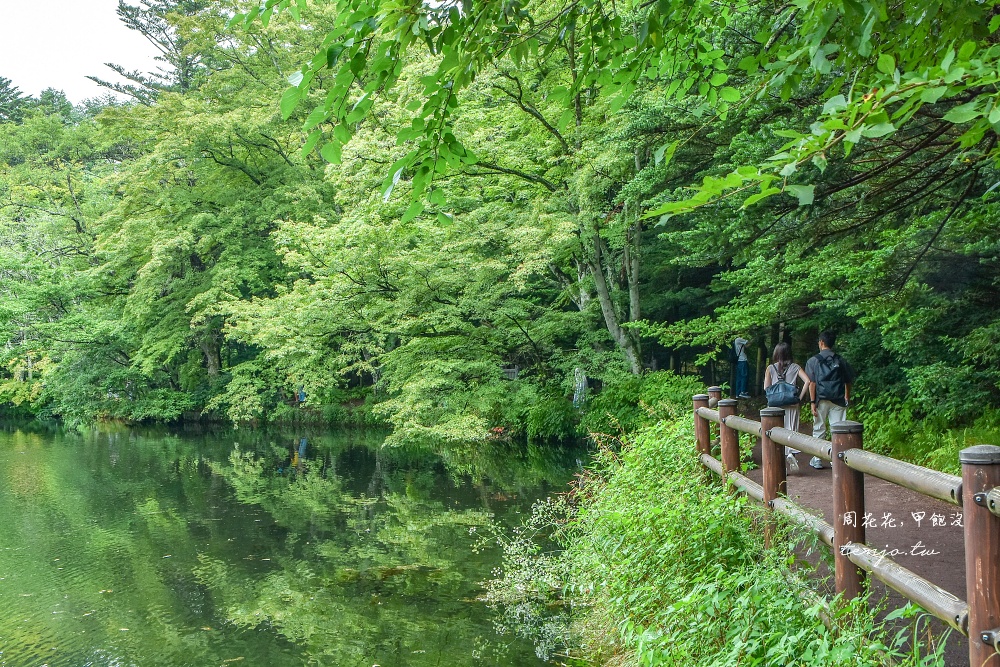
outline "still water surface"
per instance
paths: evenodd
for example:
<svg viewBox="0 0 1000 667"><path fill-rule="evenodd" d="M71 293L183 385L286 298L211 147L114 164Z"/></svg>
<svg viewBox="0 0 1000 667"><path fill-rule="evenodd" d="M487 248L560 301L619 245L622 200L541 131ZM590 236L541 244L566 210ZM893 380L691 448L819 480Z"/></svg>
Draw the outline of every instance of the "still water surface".
<svg viewBox="0 0 1000 667"><path fill-rule="evenodd" d="M173 432L107 428L84 434L0 427L0 666L245 666L326 665L345 667L541 665L531 646L493 634L491 612L476 599L498 558L495 547L476 548L492 520L513 525L536 498L562 489L573 471L579 453L494 443L467 453L381 448L381 435L373 432Z"/></svg>

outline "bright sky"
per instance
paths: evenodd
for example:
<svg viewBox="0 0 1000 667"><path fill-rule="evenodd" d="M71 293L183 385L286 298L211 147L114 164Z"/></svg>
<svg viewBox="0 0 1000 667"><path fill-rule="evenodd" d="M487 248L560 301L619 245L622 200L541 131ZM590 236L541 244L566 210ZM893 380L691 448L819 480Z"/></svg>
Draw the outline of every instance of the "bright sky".
<svg viewBox="0 0 1000 667"><path fill-rule="evenodd" d="M117 75L103 64L109 62L121 65L128 71L137 69L144 72L154 70L157 64L153 59L157 52L139 33L127 30L116 15L117 0L0 0L0 77L9 78L24 94L36 96L47 87L59 89L74 103L110 92L85 78L89 74L111 81L118 81ZM129 4L139 5L139 0L131 0Z"/></svg>

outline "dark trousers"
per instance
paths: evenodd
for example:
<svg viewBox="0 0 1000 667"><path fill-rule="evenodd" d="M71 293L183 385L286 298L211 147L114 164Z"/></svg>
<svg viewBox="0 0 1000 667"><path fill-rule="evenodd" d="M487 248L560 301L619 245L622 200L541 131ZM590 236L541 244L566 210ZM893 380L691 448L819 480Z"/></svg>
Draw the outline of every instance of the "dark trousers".
<svg viewBox="0 0 1000 667"><path fill-rule="evenodd" d="M736 396L747 393L747 385L749 370L749 366L748 361L744 360L742 361L738 361L736 366L735 389Z"/></svg>

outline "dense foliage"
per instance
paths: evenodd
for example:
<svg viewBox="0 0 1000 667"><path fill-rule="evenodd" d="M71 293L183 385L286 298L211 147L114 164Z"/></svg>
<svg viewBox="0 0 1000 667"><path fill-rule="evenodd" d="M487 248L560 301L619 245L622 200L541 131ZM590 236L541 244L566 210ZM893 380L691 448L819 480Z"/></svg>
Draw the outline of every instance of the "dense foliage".
<svg viewBox="0 0 1000 667"><path fill-rule="evenodd" d="M124 22L159 45L164 68L155 76L115 69L125 82L104 82L131 101L97 100L74 107L54 90L34 101L0 78L0 356L0 397L7 409L68 419L168 420L205 415L243 422L277 418L383 419L395 427L395 441L422 439L460 443L524 435L540 439L574 436L584 424L607 431L607 412L635 409L649 383L634 378L659 367L688 372L717 356L734 334L749 333L756 351L790 336L800 358L811 352L818 327L837 327L872 413L886 409L957 425L1000 403L997 316L996 134L997 3L932 0L892 5L878 0L771 3L687 1L606 4L598 0L412 4L387 0L295 1L157 0L118 8Z"/></svg>

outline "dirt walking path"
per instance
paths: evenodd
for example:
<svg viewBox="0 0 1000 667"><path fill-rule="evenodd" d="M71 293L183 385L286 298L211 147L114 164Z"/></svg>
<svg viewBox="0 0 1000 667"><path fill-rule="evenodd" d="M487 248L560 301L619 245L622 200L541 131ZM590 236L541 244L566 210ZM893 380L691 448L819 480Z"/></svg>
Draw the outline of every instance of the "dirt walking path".
<svg viewBox="0 0 1000 667"><path fill-rule="evenodd" d="M961 508L922 495L866 474L865 479L865 517L856 518L865 522L867 543L874 548L884 550L888 556L904 567L925 578L961 599L965 599L964 543ZM797 456L800 471L787 477L789 498L803 507L822 512L827 522L833 525L832 474L829 461L821 471L808 466L810 455L802 453ZM967 639L953 632L946 649L946 660L949 667L963 667L968 664ZM753 447L754 468L747 475L758 483L762 482L760 443ZM894 609L906 603L903 597L890 590L890 604ZM757 412L741 411L747 418L759 420ZM811 424L806 424L799 430L811 435ZM941 630L946 626L935 621L935 629ZM880 593L886 589L877 582L876 591Z"/></svg>

